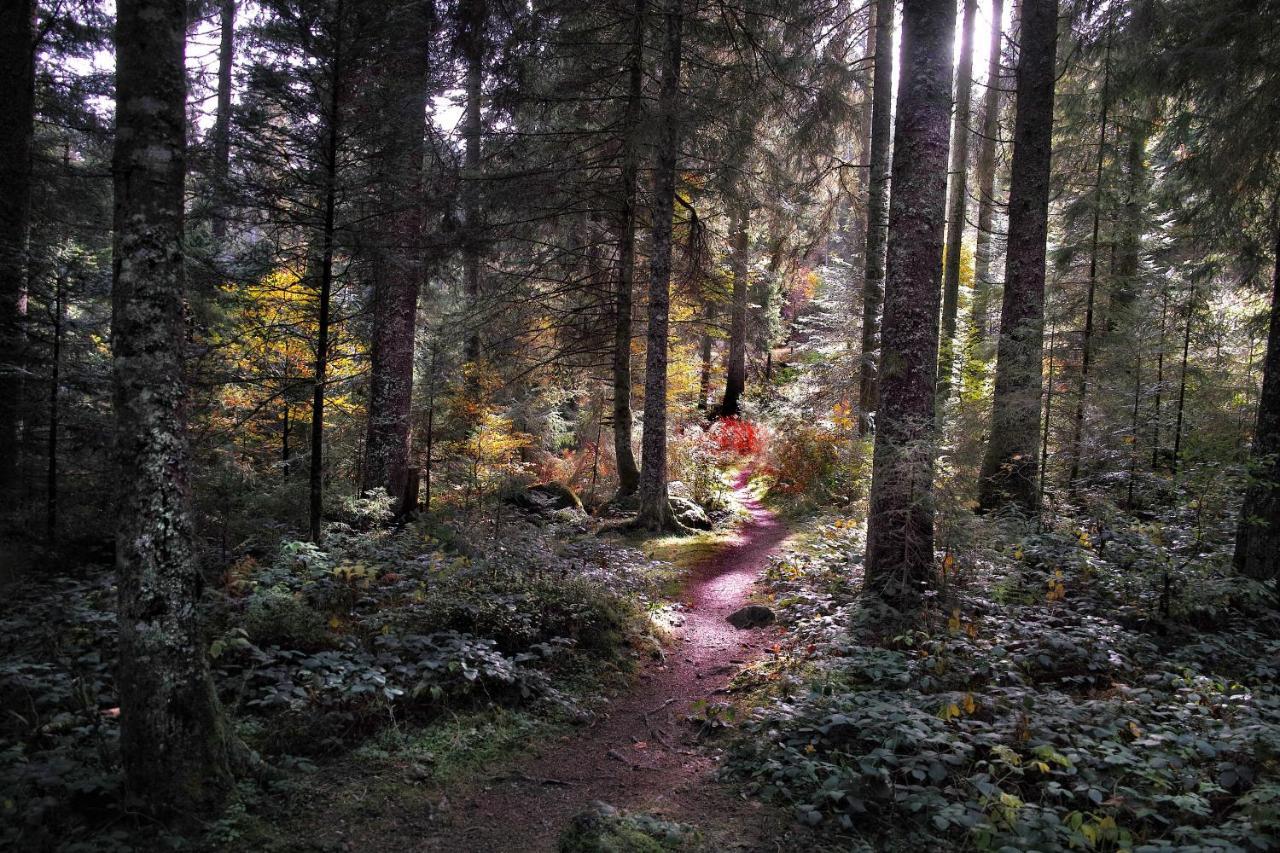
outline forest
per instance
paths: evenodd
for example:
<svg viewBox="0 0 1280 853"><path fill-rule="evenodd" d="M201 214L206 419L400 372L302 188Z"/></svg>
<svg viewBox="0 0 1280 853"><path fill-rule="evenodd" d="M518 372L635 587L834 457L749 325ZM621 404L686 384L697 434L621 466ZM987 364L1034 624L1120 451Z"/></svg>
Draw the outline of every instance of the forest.
<svg viewBox="0 0 1280 853"><path fill-rule="evenodd" d="M1280 851L1280 0L3 0L0 4L0 849L19 851L561 851Z"/></svg>

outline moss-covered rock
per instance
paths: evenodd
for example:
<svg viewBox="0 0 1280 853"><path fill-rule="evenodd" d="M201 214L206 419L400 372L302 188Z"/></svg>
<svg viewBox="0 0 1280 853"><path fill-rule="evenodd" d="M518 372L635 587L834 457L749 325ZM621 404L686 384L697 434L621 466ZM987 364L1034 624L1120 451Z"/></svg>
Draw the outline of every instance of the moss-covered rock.
<svg viewBox="0 0 1280 853"><path fill-rule="evenodd" d="M698 840L698 832L686 825L643 814L626 814L605 803L597 801L574 818L559 840L559 853L664 853L693 850Z"/></svg>

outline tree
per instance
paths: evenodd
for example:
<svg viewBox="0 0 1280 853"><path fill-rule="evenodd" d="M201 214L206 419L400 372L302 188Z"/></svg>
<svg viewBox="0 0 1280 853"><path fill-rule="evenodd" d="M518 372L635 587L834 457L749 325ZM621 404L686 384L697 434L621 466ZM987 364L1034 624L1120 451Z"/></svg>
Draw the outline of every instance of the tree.
<svg viewBox="0 0 1280 853"><path fill-rule="evenodd" d="M749 236L750 208L743 202L736 202L730 221L732 288L729 348L725 391L719 411L719 416L730 417L740 414L740 399L745 389L746 374L747 322L750 247Z"/></svg>
<svg viewBox="0 0 1280 853"><path fill-rule="evenodd" d="M916 601L933 568L932 446L937 362L939 292L952 79L952 48L956 19L954 0L906 0L903 9L902 57L903 71L896 119L889 218L884 319L880 363L880 400L875 444L866 551L866 589L901 608Z"/></svg>
<svg viewBox="0 0 1280 853"><path fill-rule="evenodd" d="M620 171L621 191L618 217L619 245L616 281L614 339L612 359L614 444L620 496L632 495L638 487L640 473L632 450L631 363L631 348L633 333L633 298L635 267L640 134L643 105L643 85L646 0L636 0L631 16L630 49L627 61L627 90L622 161Z"/></svg>
<svg viewBox="0 0 1280 853"><path fill-rule="evenodd" d="M955 106L949 168L951 184L947 218L947 233L944 245L944 261L940 352L939 356L938 395L940 401L950 399L954 369L962 242L966 224L968 194L969 126L972 78L973 36L977 0L964 0L955 89Z"/></svg>
<svg viewBox="0 0 1280 853"><path fill-rule="evenodd" d="M1243 575L1260 580L1273 579L1280 575L1280 503L1280 226L1276 227L1275 256L1267 348L1264 360L1262 391L1258 403L1252 451L1253 475L1246 489L1238 529L1234 558L1235 567Z"/></svg>
<svg viewBox="0 0 1280 853"><path fill-rule="evenodd" d="M680 141L680 82L683 18L682 0L664 0L665 25L660 68L661 78L658 108L659 125L656 144L654 171L646 368L641 467L639 488L640 506L636 526L656 530L672 529L677 526L668 501L666 474L666 440L668 342L672 248L672 224Z"/></svg>
<svg viewBox="0 0 1280 853"><path fill-rule="evenodd" d="M893 141L892 132L894 62L893 35L896 0L876 0L874 25L876 33L872 95L872 118L869 150L867 154L869 174L866 216L863 291L863 310L859 388L859 410L862 429L869 429L879 400L878 363L880 347L880 316L885 290L885 248L887 237L890 168Z"/></svg>
<svg viewBox="0 0 1280 853"><path fill-rule="evenodd" d="M1013 506L1028 515L1038 514L1037 490L1038 444L1040 439L1045 268L1058 18L1058 0L1023 0L1021 7L1021 41L1017 75L1016 114L1010 183L1009 232L990 436L983 461L979 485L979 504L984 511Z"/></svg>
<svg viewBox="0 0 1280 853"><path fill-rule="evenodd" d="M227 234L227 207L228 203L231 138L232 91L235 54L235 25L237 9L237 0L220 0L220 43L218 57L217 108L213 131L213 160L211 173L214 205L212 221L212 232L216 243L221 244ZM214 251L223 251L224 247L218 244Z"/></svg>
<svg viewBox="0 0 1280 853"><path fill-rule="evenodd" d="M380 128L373 141L381 173L376 180L381 215L376 218L379 234L373 237L373 308L368 421L363 488L384 488L398 500L404 494L408 475L411 438L410 427L418 298L424 271L423 248L424 227L423 172L429 84L428 53L432 28L432 0L401 0L385 10L382 61L375 66L374 100Z"/></svg>
<svg viewBox="0 0 1280 853"><path fill-rule="evenodd" d="M185 0L121 0L117 14L117 117L114 168L116 194L112 339L116 422L116 449L121 469L115 557L119 576L119 658L117 682L121 706L121 752L130 788L150 802L184 816L207 814L219 807L232 786L227 735L209 672L198 608L200 582L191 515L189 455L183 410L187 390L183 379L184 325L183 199L186 89L184 62Z"/></svg>
<svg viewBox="0 0 1280 853"><path fill-rule="evenodd" d="M24 395L24 327L26 308L27 247L31 199L31 155L34 124L35 8L33 0L11 0L0 9L0 114L5 118L0 123L0 499L11 497L18 485L20 433Z"/></svg>
<svg viewBox="0 0 1280 853"><path fill-rule="evenodd" d="M990 295L993 288L992 273L994 266L993 226L996 188L996 158L1000 123L999 119L1001 100L1001 47L1003 0L992 0L990 45L982 111L981 129L975 172L977 186L978 210L976 225L974 290L971 307L971 323L975 355L981 356L980 348L986 336Z"/></svg>

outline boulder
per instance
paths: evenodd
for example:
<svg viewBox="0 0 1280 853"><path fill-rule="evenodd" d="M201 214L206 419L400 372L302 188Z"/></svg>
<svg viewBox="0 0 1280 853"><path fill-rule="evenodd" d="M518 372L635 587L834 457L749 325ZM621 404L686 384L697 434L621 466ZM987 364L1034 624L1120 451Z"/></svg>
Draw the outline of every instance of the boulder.
<svg viewBox="0 0 1280 853"><path fill-rule="evenodd" d="M582 511L583 507L579 497L568 487L555 481L531 486L510 499L511 504L532 512L547 513L568 509Z"/></svg>
<svg viewBox="0 0 1280 853"><path fill-rule="evenodd" d="M729 623L739 630L763 627L771 625L776 621L776 615L772 609L764 605L752 604L739 609L725 618Z"/></svg>
<svg viewBox="0 0 1280 853"><path fill-rule="evenodd" d="M714 527L705 510L698 504L690 499L679 497L669 497L669 504L676 519L684 526L694 529L708 531Z"/></svg>

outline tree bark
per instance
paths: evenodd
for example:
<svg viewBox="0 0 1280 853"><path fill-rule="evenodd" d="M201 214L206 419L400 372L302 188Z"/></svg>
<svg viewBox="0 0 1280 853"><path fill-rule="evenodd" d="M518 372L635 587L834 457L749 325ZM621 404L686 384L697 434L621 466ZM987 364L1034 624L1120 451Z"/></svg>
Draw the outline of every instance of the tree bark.
<svg viewBox="0 0 1280 853"><path fill-rule="evenodd" d="M615 314L615 330L613 354L613 417L614 445L619 484L618 496L630 496L638 489L640 475L632 445L633 414L631 404L632 381L631 350L633 331L633 296L634 288L640 129L643 105L644 16L647 0L636 0L631 23L631 54L628 60L628 92L626 106L626 127L624 131L619 220L620 239Z"/></svg>
<svg viewBox="0 0 1280 853"><path fill-rule="evenodd" d="M323 153L323 218L319 235L320 245L317 297L318 324L314 372L309 475L309 534L312 542L320 541L323 515L323 445L324 417L330 325L330 299L333 277L337 184L337 159L342 107L341 92L344 76L343 37L342 32L345 16L344 1L338 0L335 12L335 45L329 73L329 103L325 105L325 149Z"/></svg>
<svg viewBox="0 0 1280 853"><path fill-rule="evenodd" d="M121 709L121 751L129 789L149 803L179 816L206 815L220 807L232 786L227 735L208 667L198 605L200 583L191 512L189 451L183 410L187 394L183 374L184 316L183 200L186 84L184 62L185 0L120 0L117 9L117 119L113 167L115 186L112 336L117 457L121 469L115 554L119 580L119 657L117 680Z"/></svg>
<svg viewBox="0 0 1280 853"><path fill-rule="evenodd" d="M1238 529L1234 560L1237 572L1260 581L1280 577L1280 509L1280 228L1277 228L1276 253L1272 300L1267 347L1263 363L1262 391L1259 398L1252 452L1253 471L1245 493Z"/></svg>
<svg viewBox="0 0 1280 853"><path fill-rule="evenodd" d="M962 26L957 65L954 102L955 106L949 168L951 182L944 261L940 352L937 394L941 402L950 399L953 384L962 243L965 229L968 195L967 181L970 131L969 127L972 77L973 32L976 13L976 0L964 0Z"/></svg>
<svg viewBox="0 0 1280 853"><path fill-rule="evenodd" d="M999 118L1002 80L1000 58L1001 27L1003 11L1003 0L992 0L991 48L989 56L982 116L982 128L976 165L978 208L976 228L974 292L971 307L972 336L974 355L985 360L983 345L987 336L990 298L993 289L992 272L994 267L993 222L996 205L996 154L1000 129Z"/></svg>
<svg viewBox="0 0 1280 853"><path fill-rule="evenodd" d="M33 0L10 0L0 5L0 117L0 227L0 498L12 497L20 484L19 455L24 393L27 256L31 195L31 160L34 120L35 6Z"/></svg>
<svg viewBox="0 0 1280 853"><path fill-rule="evenodd" d="M705 298L704 305L703 329L700 342L700 376L698 409L705 412L709 405L713 363L712 364L714 342L713 329L718 314L716 302L709 298Z"/></svg>
<svg viewBox="0 0 1280 853"><path fill-rule="evenodd" d="M871 431L879 398L878 365L881 342L880 321L885 289L885 257L887 234L890 168L893 141L892 134L894 58L893 39L895 0L876 0L875 25L875 55L872 89L872 125L868 158L869 175L865 234L862 335L859 380L859 420L862 431Z"/></svg>
<svg viewBox="0 0 1280 853"><path fill-rule="evenodd" d="M465 90L466 94L463 130L464 142L464 166L463 193L465 228L463 250L464 286L471 327L465 350L467 362L476 362L480 357L482 345L480 313L483 291L480 273L480 232L481 228L480 175L482 132L482 110L485 30L488 11L485 0L465 0L462 7L463 19L462 46L466 68Z"/></svg>
<svg viewBox="0 0 1280 853"><path fill-rule="evenodd" d="M672 222L679 151L680 71L681 67L683 15L682 0L664 0L665 33L661 64L661 86L658 104L660 123L655 157L646 364L641 470L639 487L640 505L636 526L653 530L669 530L678 526L668 502L666 472L666 436L668 347L672 242Z"/></svg>
<svg viewBox="0 0 1280 853"><path fill-rule="evenodd" d="M737 416L741 411L740 400L745 390L746 372L747 322L749 265L749 208L742 202L737 202L731 217L731 244L732 296L729 347L725 389L718 415L725 417Z"/></svg>
<svg viewBox="0 0 1280 853"><path fill-rule="evenodd" d="M1080 469L1086 403L1089 387L1089 379L1092 362L1092 350L1098 266L1098 255L1101 215L1103 174L1108 126L1110 89L1110 36L1108 38L1104 62L1104 72L1098 143L1095 161L1095 180L1090 247L1090 260L1081 357L1081 366L1070 453L1071 463L1068 481L1068 487L1072 495L1076 494Z"/></svg>
<svg viewBox="0 0 1280 853"><path fill-rule="evenodd" d="M1037 514L1037 447L1041 412L1045 266L1054 96L1058 0L1023 0L1021 7L1021 45L1018 64L1017 103L1011 176L1009 233L990 437L983 462L979 487L979 504L984 511L1013 506L1028 515Z"/></svg>
<svg viewBox="0 0 1280 853"><path fill-rule="evenodd" d="M46 541L52 545L56 540L58 521L58 499L59 469L58 465L60 418L60 397L63 330L65 319L65 269L59 269L55 277L52 318L52 351L50 357L50 368L46 481Z"/></svg>
<svg viewBox="0 0 1280 853"><path fill-rule="evenodd" d="M939 296L952 79L952 49L956 19L954 0L904 0L902 42L903 70L896 120L888 234L887 271L880 379L880 403L876 433L865 562L867 590L902 609L917 603L933 567L932 447L938 348Z"/></svg>
<svg viewBox="0 0 1280 853"><path fill-rule="evenodd" d="M214 197L212 231L216 244L215 251L222 250L227 231L227 210L229 198L229 177L233 72L235 52L235 22L237 10L237 0L220 0L220 43L218 59L217 105L213 136L212 186Z"/></svg>
<svg viewBox="0 0 1280 853"><path fill-rule="evenodd" d="M379 223L380 236L375 242L375 270L368 423L363 488L384 488L396 498L404 493L411 446L411 410L418 297L424 274L423 258L424 214L421 202L429 78L428 54L432 30L430 1L404 0L387 22L386 56L379 69L378 93L386 126L387 144L381 156L387 167L381 181L382 205L389 213Z"/></svg>

